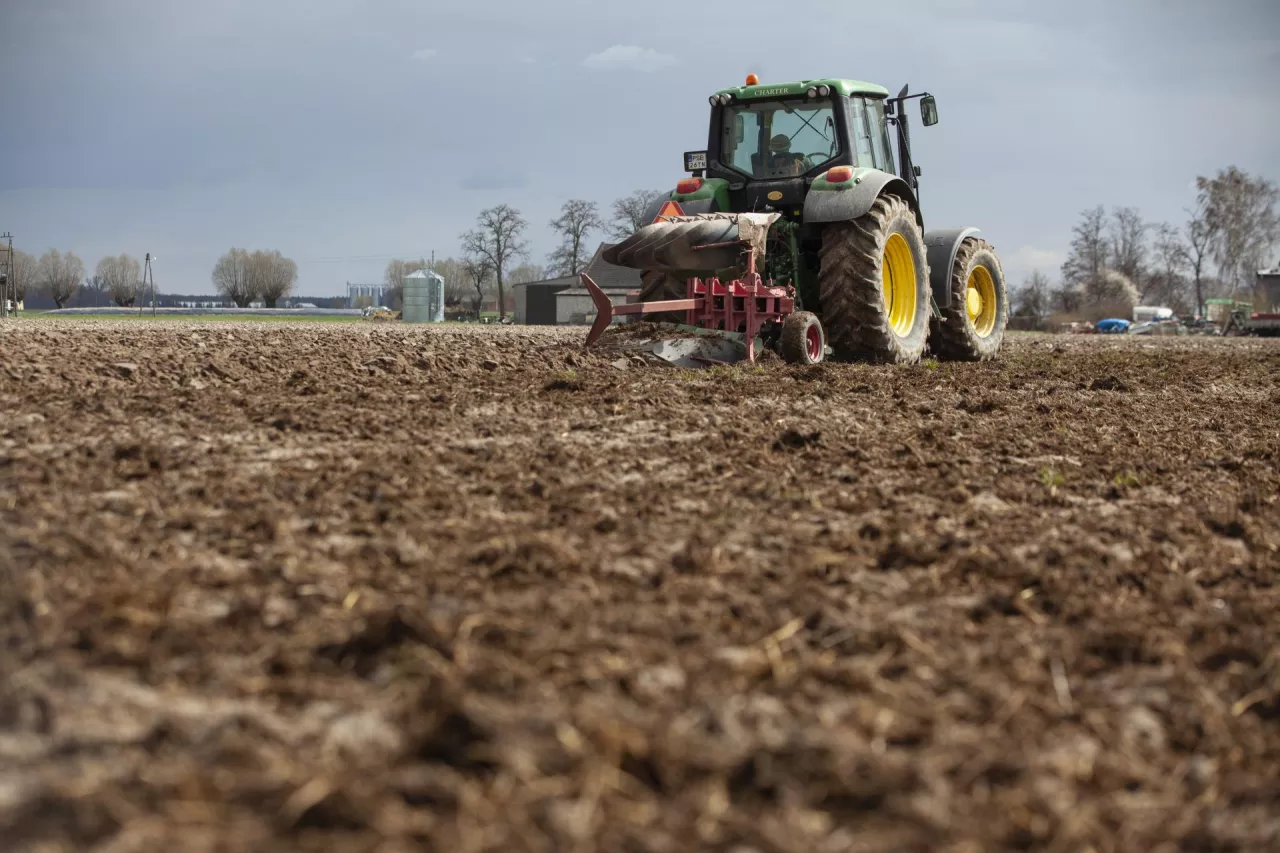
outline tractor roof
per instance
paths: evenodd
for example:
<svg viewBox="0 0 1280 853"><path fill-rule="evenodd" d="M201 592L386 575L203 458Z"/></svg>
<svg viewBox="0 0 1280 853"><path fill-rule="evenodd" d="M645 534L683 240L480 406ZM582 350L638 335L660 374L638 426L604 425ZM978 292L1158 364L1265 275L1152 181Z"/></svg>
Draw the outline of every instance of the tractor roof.
<svg viewBox="0 0 1280 853"><path fill-rule="evenodd" d="M888 92L885 88L875 84L856 80L824 78L823 79L738 86L720 90L715 94L730 94L736 99L750 99L804 94L810 86L827 85L836 93L846 96L858 95L883 98L888 97Z"/></svg>

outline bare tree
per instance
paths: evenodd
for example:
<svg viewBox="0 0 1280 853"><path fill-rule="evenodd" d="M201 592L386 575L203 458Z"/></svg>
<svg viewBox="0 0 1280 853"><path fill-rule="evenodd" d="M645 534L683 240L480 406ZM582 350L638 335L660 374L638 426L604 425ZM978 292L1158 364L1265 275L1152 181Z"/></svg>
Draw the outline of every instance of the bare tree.
<svg viewBox="0 0 1280 853"><path fill-rule="evenodd" d="M36 283L39 265L37 259L32 255L15 248L13 252L10 286L16 301L21 302L25 301L28 290L34 288Z"/></svg>
<svg viewBox="0 0 1280 853"><path fill-rule="evenodd" d="M486 290L489 284L493 269L492 263L486 257L479 256L466 259L462 262L462 266L474 291L472 298L474 315L479 319Z"/></svg>
<svg viewBox="0 0 1280 853"><path fill-rule="evenodd" d="M1016 316L1030 318L1037 327L1049 313L1050 284L1046 276L1038 270L1034 270L1022 286L1014 294L1014 309L1012 313Z"/></svg>
<svg viewBox="0 0 1280 853"><path fill-rule="evenodd" d="M508 281L513 284L521 284L546 280L548 276L547 271L544 267L531 263L522 263L511 271L508 277Z"/></svg>
<svg viewBox="0 0 1280 853"><path fill-rule="evenodd" d="M1212 246L1216 237L1214 226L1209 217L1207 201L1202 193L1194 209L1188 210L1189 218L1185 227L1186 232L1189 262L1191 268L1197 316L1206 317L1205 286L1205 267L1212 253Z"/></svg>
<svg viewBox="0 0 1280 853"><path fill-rule="evenodd" d="M589 259L585 242L587 234L604 226L595 203L579 199L573 199L566 202L562 207L560 216L549 223L561 238L561 245L550 254L547 262L558 275L566 276L579 275Z"/></svg>
<svg viewBox="0 0 1280 853"><path fill-rule="evenodd" d="M1080 289L1070 284L1064 282L1057 287L1050 290L1049 300L1052 310L1067 314L1074 314L1081 309L1083 301L1083 295Z"/></svg>
<svg viewBox="0 0 1280 853"><path fill-rule="evenodd" d="M1154 296L1158 302L1176 308L1184 307L1183 294L1185 287L1184 273L1189 262L1189 253L1178 229L1166 222L1153 227L1154 237L1152 243L1154 267L1144 281L1141 298L1147 303L1149 296Z"/></svg>
<svg viewBox="0 0 1280 853"><path fill-rule="evenodd" d="M297 279L297 267L294 261L285 257L277 250L268 251L256 250L249 256L247 267L250 289L256 298L262 299L265 307L275 309L279 300L291 292Z"/></svg>
<svg viewBox="0 0 1280 853"><path fill-rule="evenodd" d="M505 302L504 273L512 259L527 255L527 246L520 238L528 224L515 209L505 204L481 211L477 219L477 228L463 234L461 238L464 252L469 258L487 260L496 278L500 321L505 318Z"/></svg>
<svg viewBox="0 0 1280 853"><path fill-rule="evenodd" d="M1149 227L1143 220L1138 210L1131 207L1120 207L1113 211L1111 226L1110 266L1138 286L1145 275L1147 248L1147 234Z"/></svg>
<svg viewBox="0 0 1280 853"><path fill-rule="evenodd" d="M394 259L389 261L384 272L384 282L387 287L390 301L393 306L402 304L403 299L403 281L404 277L418 270L426 269L430 266L425 259L414 260Z"/></svg>
<svg viewBox="0 0 1280 853"><path fill-rule="evenodd" d="M466 271L464 263L453 258L445 258L436 261L432 271L444 278L444 302L446 306L457 306L465 300L471 289L471 282Z"/></svg>
<svg viewBox="0 0 1280 853"><path fill-rule="evenodd" d="M644 219L645 214L654 201L668 193L664 190L637 190L629 195L615 200L612 205L613 220L610 225L609 235L616 240L624 240L648 223Z"/></svg>
<svg viewBox="0 0 1280 853"><path fill-rule="evenodd" d="M97 276L103 283L106 293L115 304L122 307L132 306L137 299L142 270L140 262L125 253L112 257L104 257L98 263L96 269Z"/></svg>
<svg viewBox="0 0 1280 853"><path fill-rule="evenodd" d="M1263 266L1272 248L1280 237L1280 220L1275 209L1280 200L1280 189L1264 178L1255 178L1232 165L1212 178L1197 177L1198 194L1213 234L1211 242L1212 255L1223 281L1229 285L1233 296L1243 289L1252 290L1254 273Z"/></svg>
<svg viewBox="0 0 1280 853"><path fill-rule="evenodd" d="M212 272L212 280L218 292L241 308L248 307L257 295L253 289L250 271L250 254L246 249L232 248L219 258Z"/></svg>
<svg viewBox="0 0 1280 853"><path fill-rule="evenodd" d="M1107 220L1104 207L1098 206L1081 214L1081 220L1073 229L1073 236L1068 257L1062 267L1063 291L1076 290L1085 300L1094 301L1103 281L1103 273L1108 264Z"/></svg>
<svg viewBox="0 0 1280 853"><path fill-rule="evenodd" d="M99 273L95 271L94 274L86 276L81 286L82 298L84 294L92 294L91 301L94 306L100 306L107 298L108 289L105 278Z"/></svg>
<svg viewBox="0 0 1280 853"><path fill-rule="evenodd" d="M76 293L85 274L83 263L73 252L63 254L54 248L41 256L38 266L38 275L40 283L54 301L57 308L62 309Z"/></svg>

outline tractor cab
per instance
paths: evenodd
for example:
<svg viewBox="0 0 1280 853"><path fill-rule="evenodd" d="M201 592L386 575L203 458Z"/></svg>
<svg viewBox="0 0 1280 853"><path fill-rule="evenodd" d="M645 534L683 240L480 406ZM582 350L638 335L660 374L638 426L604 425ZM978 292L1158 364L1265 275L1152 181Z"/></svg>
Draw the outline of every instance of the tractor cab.
<svg viewBox="0 0 1280 853"><path fill-rule="evenodd" d="M891 100L885 88L861 81L832 79L763 85L752 75L745 86L721 90L709 98L712 107L707 151L686 153L686 169L695 176L686 186L700 185L703 177L727 182L729 210L778 210L786 219L796 218L809 188L836 167L870 168L894 174L902 164L895 164L890 124L898 124L900 161L905 152L905 124L894 121L895 106L905 100L905 93ZM923 95L922 110L925 125L936 123L936 107L931 96ZM909 183L914 189L914 173Z"/></svg>

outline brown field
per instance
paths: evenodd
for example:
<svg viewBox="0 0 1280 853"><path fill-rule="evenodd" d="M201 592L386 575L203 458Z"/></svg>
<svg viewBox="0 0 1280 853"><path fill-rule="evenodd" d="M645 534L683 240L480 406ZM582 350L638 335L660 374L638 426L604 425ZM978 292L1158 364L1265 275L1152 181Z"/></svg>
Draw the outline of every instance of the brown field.
<svg viewBox="0 0 1280 853"><path fill-rule="evenodd" d="M1225 339L1012 336L998 363L679 369L613 363L618 352L581 353L582 330L282 324L57 322L0 323L0 847L6 850L625 851L1263 851L1280 847L1280 341Z"/></svg>

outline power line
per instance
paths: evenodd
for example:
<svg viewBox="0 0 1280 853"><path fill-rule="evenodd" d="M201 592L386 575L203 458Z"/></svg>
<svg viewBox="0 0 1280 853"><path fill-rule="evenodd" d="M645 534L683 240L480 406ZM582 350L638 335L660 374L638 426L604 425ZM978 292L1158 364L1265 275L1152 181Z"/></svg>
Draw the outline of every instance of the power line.
<svg viewBox="0 0 1280 853"><path fill-rule="evenodd" d="M410 252L387 254L355 256L334 256L298 259L298 263L334 263L360 261L367 261L390 260L410 258L426 259L432 252L427 252Z"/></svg>

